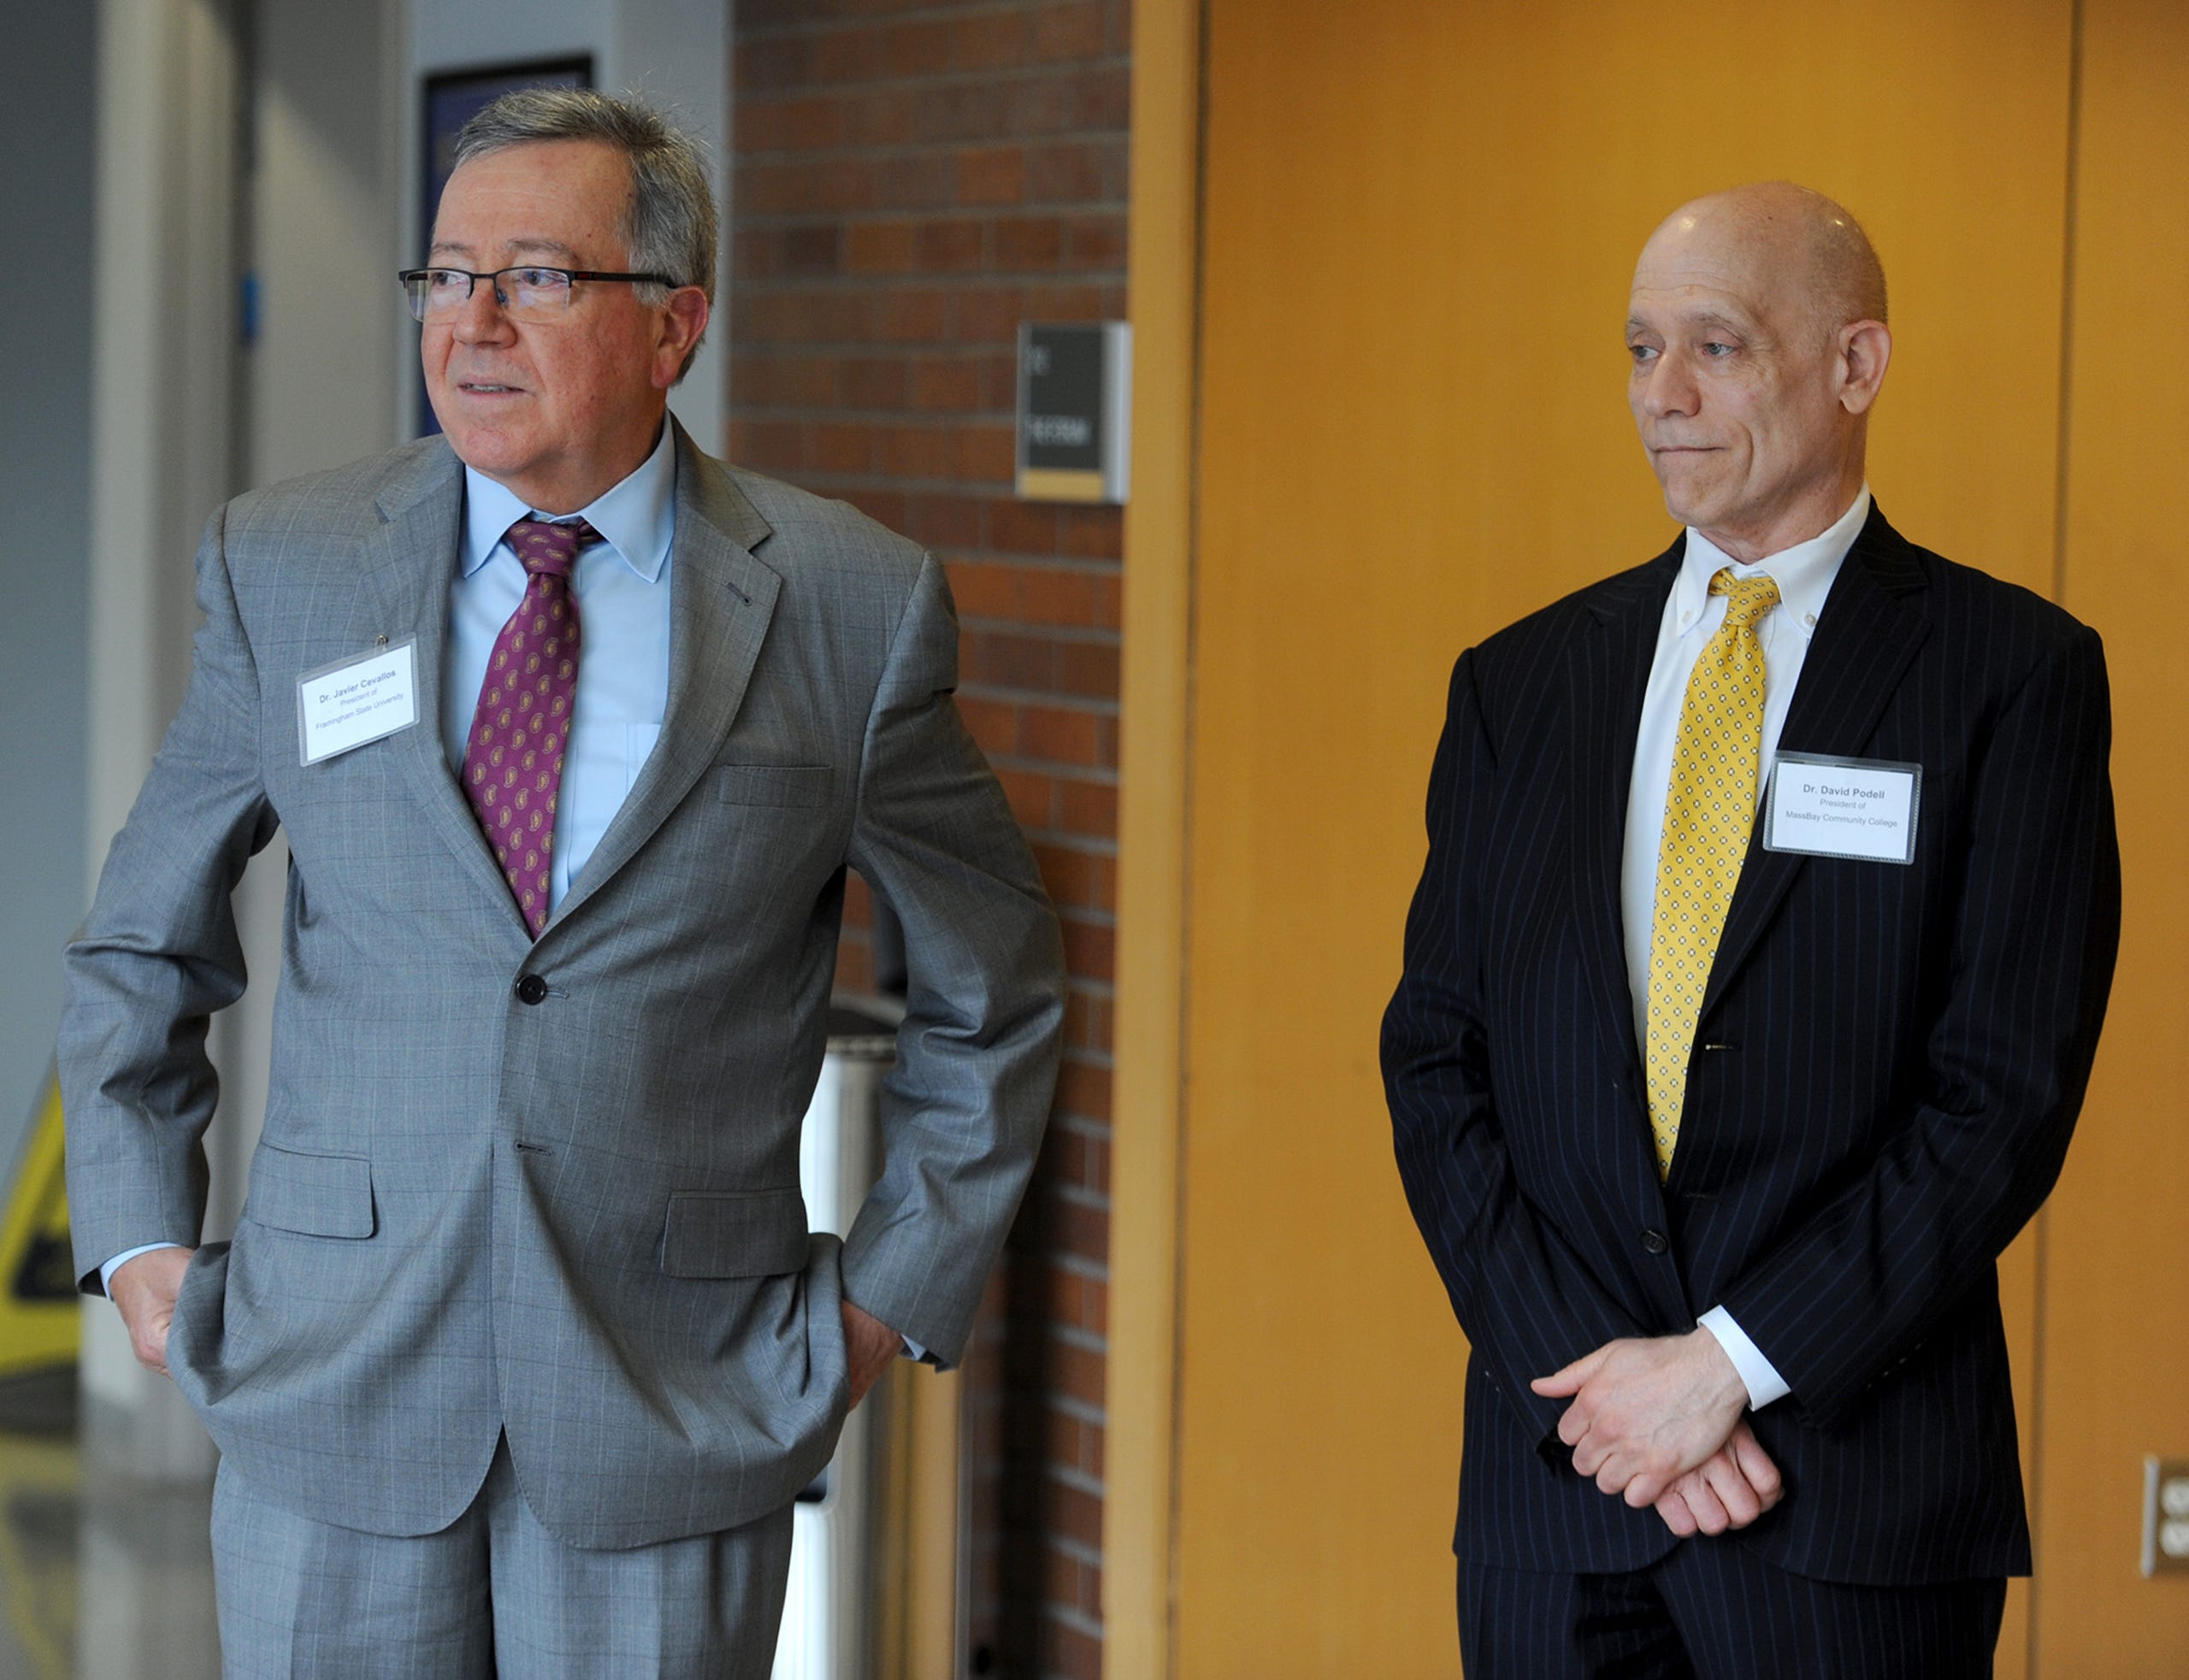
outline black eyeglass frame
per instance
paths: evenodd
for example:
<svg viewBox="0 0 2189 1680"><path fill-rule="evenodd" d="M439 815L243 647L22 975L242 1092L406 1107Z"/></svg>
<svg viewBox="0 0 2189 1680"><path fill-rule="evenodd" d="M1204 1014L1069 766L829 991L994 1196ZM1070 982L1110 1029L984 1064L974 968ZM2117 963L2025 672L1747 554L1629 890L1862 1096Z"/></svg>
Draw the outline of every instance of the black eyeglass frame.
<svg viewBox="0 0 2189 1680"><path fill-rule="evenodd" d="M679 285L672 277L657 273L633 273L570 269L552 265L527 263L510 266L496 271L469 271L442 264L398 272L397 278L410 304L414 319L423 324L427 298L412 291L413 283L438 274L465 276L469 283L463 302L468 303L480 280L491 281L498 307L507 309L510 298L499 282L503 275L516 273L558 274L574 286L579 280L658 284L676 290Z"/></svg>

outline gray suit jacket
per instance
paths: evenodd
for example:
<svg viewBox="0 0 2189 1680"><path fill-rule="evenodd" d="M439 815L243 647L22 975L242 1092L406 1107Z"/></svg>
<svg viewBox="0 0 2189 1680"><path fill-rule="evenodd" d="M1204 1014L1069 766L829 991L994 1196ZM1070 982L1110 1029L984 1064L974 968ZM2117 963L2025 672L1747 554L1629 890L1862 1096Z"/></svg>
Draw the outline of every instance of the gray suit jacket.
<svg viewBox="0 0 2189 1680"><path fill-rule="evenodd" d="M1031 1165L1053 1090L1063 994L1055 922L1001 792L955 710L956 622L938 563L853 510L709 459L679 433L668 716L638 783L535 945L442 756L439 684L463 493L460 463L438 439L239 498L213 517L198 558L203 625L187 694L71 946L62 1049L76 1264L90 1291L102 1260L144 1241L198 1242L207 1183L200 1139L215 1103L205 1025L245 984L229 895L247 858L282 827L292 852L268 1114L234 1242L201 1247L186 1277L168 1348L170 1370L222 1449L257 1487L310 1517L385 1534L433 1532L465 1509L504 1430L525 1498L551 1531L580 1547L627 1547L737 1525L788 1503L827 1459L847 1404L840 1291L949 1362L957 1357ZM820 1065L847 865L874 883L906 924L910 1005L884 1099L885 1171L844 1243L806 1231L797 1133ZM374 648L416 637L419 725L334 758L298 766L299 675Z"/></svg>

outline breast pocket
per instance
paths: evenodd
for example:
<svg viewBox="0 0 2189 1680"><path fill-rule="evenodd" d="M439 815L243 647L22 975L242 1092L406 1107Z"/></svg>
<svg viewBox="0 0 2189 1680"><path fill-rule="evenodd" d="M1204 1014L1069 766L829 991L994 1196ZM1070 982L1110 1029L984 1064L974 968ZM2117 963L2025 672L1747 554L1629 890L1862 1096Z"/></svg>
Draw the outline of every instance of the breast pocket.
<svg viewBox="0 0 2189 1680"><path fill-rule="evenodd" d="M830 802L834 773L830 766L716 763L710 776L716 799L723 805L799 809L825 809Z"/></svg>

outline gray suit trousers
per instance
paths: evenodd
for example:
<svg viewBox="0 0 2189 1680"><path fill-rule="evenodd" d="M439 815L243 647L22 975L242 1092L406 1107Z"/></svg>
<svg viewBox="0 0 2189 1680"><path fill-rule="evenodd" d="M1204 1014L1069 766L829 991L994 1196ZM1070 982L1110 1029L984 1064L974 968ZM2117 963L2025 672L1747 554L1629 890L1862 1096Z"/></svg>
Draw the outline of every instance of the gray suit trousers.
<svg viewBox="0 0 2189 1680"><path fill-rule="evenodd" d="M792 1549L793 1508L787 1506L741 1528L622 1550L581 1550L548 1533L525 1500L506 1444L499 1446L479 1495L453 1525L431 1536L390 1537L317 1521L272 1501L224 1460L216 1483L212 1528L223 1674L230 1680L630 1680L646 1676L764 1680L772 1669Z"/></svg>

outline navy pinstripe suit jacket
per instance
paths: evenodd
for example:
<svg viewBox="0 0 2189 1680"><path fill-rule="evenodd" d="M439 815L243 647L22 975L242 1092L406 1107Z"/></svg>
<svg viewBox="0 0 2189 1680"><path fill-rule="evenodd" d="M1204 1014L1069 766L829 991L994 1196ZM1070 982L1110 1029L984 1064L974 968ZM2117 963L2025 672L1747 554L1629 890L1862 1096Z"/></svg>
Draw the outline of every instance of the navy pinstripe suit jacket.
<svg viewBox="0 0 2189 1680"><path fill-rule="evenodd" d="M1682 545L1528 616L1459 658L1427 800L1430 854L1407 926L1404 975L1384 1022L1383 1062L1404 1187L1472 1347L1456 1549L1483 1564L1590 1572L1643 1567L1676 1543L1653 1511L1635 1512L1574 1473L1554 1430L1565 1402L1536 1398L1525 1385L1613 1338L1681 1333L1721 1302L1792 1386L1752 1422L1789 1491L1741 1540L1791 1572L1846 1583L1910 1583L2027 1571L2029 1553L1994 1260L2055 1183L2090 1071L2118 941L2119 869L2109 775L2109 704L2098 635L2043 599L1906 542L1873 510L1820 614L1781 739L1785 751L1919 763L1925 768L1915 858L1909 866L1770 852L1751 843L1701 1011L1678 1155L1661 1187L1654 1160L1622 944L1620 880L1626 799L1642 696Z"/></svg>

